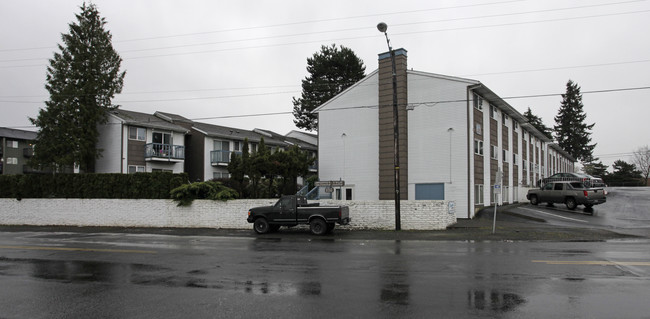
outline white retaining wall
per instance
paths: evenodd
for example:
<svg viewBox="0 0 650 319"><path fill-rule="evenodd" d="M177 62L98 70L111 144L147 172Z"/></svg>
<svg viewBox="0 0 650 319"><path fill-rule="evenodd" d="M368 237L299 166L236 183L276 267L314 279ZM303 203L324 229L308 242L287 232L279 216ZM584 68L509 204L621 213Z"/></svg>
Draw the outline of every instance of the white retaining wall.
<svg viewBox="0 0 650 319"><path fill-rule="evenodd" d="M0 225L33 225L37 226L54 225L93 226L204 228L252 229L252 225L246 222L248 208L275 204L276 199L256 200L234 200L225 202L204 200L195 200L190 207L178 207L176 202L169 200L88 199L22 199L21 201L3 198L0 202ZM403 230L441 230L457 222L453 205L446 201L401 201L401 225ZM351 224L343 227L349 229L395 229L395 209L393 201L347 201L343 202L322 200L320 205L346 205L350 207Z"/></svg>

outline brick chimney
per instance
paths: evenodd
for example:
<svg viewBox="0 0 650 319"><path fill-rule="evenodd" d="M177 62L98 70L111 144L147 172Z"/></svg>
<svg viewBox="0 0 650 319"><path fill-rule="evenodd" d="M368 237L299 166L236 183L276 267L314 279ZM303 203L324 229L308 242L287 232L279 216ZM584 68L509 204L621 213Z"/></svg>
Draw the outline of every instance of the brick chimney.
<svg viewBox="0 0 650 319"><path fill-rule="evenodd" d="M379 200L394 200L395 196L394 157L394 134L392 68L390 52L379 54L379 90L378 94L379 102ZM401 48L394 50L396 66L397 84L397 94L399 137L400 183L400 199L408 200L408 157L407 114L406 107L408 103L407 96L407 51Z"/></svg>

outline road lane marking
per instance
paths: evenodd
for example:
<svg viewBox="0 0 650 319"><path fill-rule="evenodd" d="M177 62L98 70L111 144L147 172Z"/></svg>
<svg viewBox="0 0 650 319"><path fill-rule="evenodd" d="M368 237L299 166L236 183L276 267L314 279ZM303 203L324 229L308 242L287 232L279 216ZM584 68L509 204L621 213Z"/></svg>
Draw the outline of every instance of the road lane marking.
<svg viewBox="0 0 650 319"><path fill-rule="evenodd" d="M86 248L64 247L56 247L34 246L4 246L0 245L0 249L35 250L42 250L65 251L72 251L95 252L100 252L123 253L130 253L153 254L157 254L157 251L143 250L132 250L110 249L94 249Z"/></svg>
<svg viewBox="0 0 650 319"><path fill-rule="evenodd" d="M532 260L533 263L545 263L549 265L591 265L612 266L650 266L650 262L636 261L569 261L547 260Z"/></svg>
<svg viewBox="0 0 650 319"><path fill-rule="evenodd" d="M519 208L521 209L531 211L542 214L544 214L559 218L575 221L579 222L588 223L588 221L577 219L566 217L549 213L537 210L526 208Z"/></svg>

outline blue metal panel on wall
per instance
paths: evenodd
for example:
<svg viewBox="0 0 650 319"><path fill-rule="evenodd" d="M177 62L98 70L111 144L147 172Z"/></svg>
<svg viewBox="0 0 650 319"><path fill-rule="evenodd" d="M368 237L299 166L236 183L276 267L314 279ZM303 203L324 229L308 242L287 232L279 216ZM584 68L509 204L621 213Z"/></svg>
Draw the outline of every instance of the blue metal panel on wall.
<svg viewBox="0 0 650 319"><path fill-rule="evenodd" d="M431 183L427 184L415 184L415 200L444 200L444 183Z"/></svg>

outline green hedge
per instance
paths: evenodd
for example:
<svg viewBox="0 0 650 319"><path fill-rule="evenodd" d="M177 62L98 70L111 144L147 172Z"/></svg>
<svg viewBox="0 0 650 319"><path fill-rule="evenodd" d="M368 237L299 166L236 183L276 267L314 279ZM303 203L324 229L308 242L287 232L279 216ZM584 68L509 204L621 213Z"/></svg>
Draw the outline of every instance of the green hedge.
<svg viewBox="0 0 650 319"><path fill-rule="evenodd" d="M103 198L126 199L170 199L170 191L188 182L188 177L186 173L178 174L158 172L154 173L118 174L50 174L18 175L0 175L0 198Z"/></svg>

